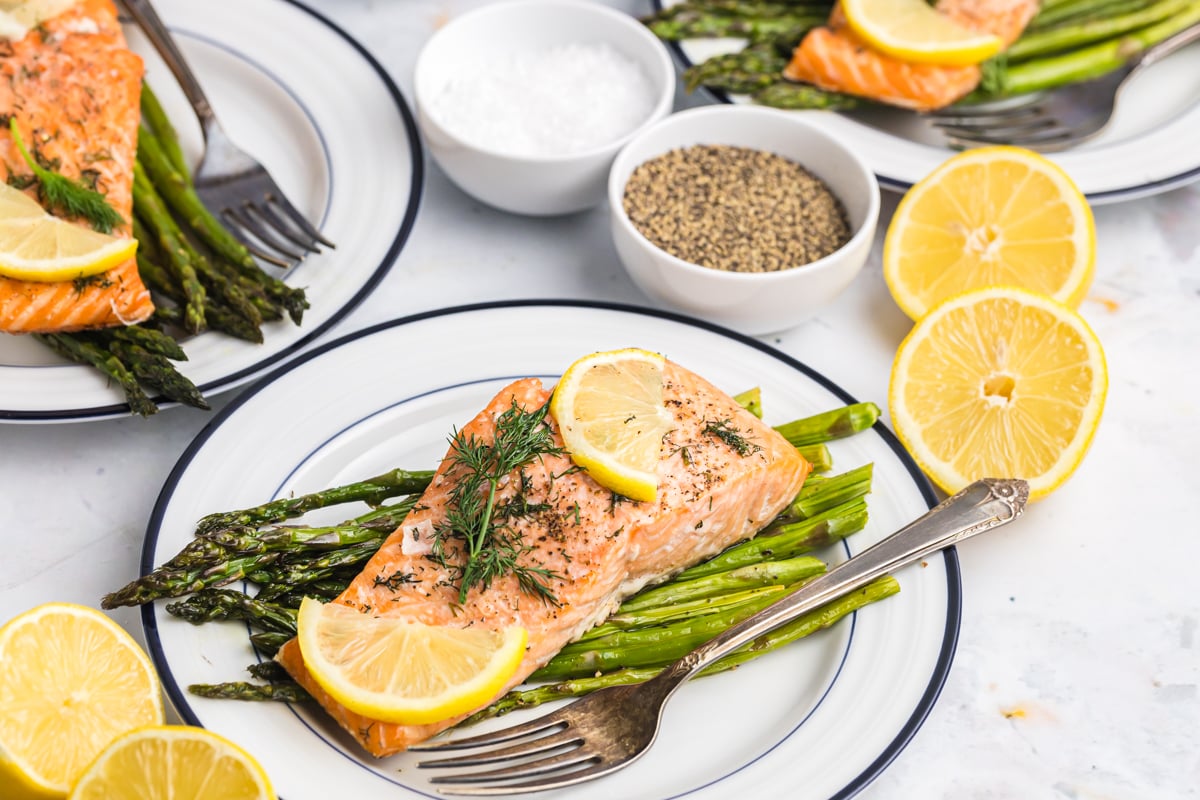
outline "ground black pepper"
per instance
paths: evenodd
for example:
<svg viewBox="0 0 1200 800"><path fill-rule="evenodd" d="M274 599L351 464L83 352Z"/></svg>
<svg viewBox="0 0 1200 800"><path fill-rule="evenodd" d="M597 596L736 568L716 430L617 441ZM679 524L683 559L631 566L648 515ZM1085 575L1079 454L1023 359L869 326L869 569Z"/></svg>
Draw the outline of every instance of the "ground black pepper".
<svg viewBox="0 0 1200 800"><path fill-rule="evenodd" d="M655 245L682 260L720 270L751 273L772 272L806 265L835 251L847 242L852 234L841 203L821 180L798 164L779 155L755 149L720 145L698 145L670 151L638 166L624 188L623 207L635 227Z"/></svg>

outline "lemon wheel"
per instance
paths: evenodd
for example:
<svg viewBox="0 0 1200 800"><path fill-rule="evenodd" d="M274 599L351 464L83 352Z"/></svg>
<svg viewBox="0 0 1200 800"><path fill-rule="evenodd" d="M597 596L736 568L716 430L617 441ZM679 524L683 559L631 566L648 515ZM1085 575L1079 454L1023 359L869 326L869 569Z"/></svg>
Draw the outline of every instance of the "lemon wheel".
<svg viewBox="0 0 1200 800"><path fill-rule="evenodd" d="M891 375L889 402L894 426L901 441L932 480L950 494L982 477L1023 478L1030 483L1031 498L1043 497L1063 483L1079 465L1097 429L1107 392L1107 369L1101 344L1086 322L1074 311L1052 299L1017 288L989 287L948 299L920 320L899 348Z"/></svg>

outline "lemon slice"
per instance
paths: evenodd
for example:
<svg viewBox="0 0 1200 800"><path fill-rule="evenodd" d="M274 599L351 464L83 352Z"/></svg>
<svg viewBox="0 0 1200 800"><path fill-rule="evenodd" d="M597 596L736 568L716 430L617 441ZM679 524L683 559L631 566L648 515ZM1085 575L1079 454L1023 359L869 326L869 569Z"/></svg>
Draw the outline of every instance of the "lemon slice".
<svg viewBox="0 0 1200 800"><path fill-rule="evenodd" d="M495 631L477 627L461 628L427 625L412 621L372 616L338 603L324 604L310 598L303 599L298 616L298 641L306 668L323 689L344 706L371 719L402 724L425 724L449 719L485 705L501 691L520 665L527 641L527 631L518 625Z"/></svg>
<svg viewBox="0 0 1200 800"><path fill-rule="evenodd" d="M1003 48L1003 40L990 33L975 31L961 25L921 0L842 0L841 4L848 23L853 31L873 48L907 62L960 66L977 64L997 54Z"/></svg>
<svg viewBox="0 0 1200 800"><path fill-rule="evenodd" d="M1096 250L1094 221L1090 206L1070 177L1054 163L1030 150L999 146L970 150L949 159L909 190L899 205L886 233L883 257L884 276L895 301L914 320L942 300L973 288L994 285L1013 285L1044 294L1075 308L1083 298L1092 280Z"/></svg>
<svg viewBox="0 0 1200 800"><path fill-rule="evenodd" d="M114 738L134 728L163 721L160 685L149 659L128 633L99 611L71 604L53 603L37 607L18 616L0 628L0 799L17 800L32 798L63 798L83 770Z"/></svg>
<svg viewBox="0 0 1200 800"><path fill-rule="evenodd" d="M638 349L623 349L592 354L579 359L570 366L555 388L550 409L558 424L565 446L573 461L604 487L633 500L652 501L656 498L658 481L656 470L661 457L661 438L674 427L674 419L663 403L663 372L665 360L661 355Z"/></svg>
<svg viewBox="0 0 1200 800"><path fill-rule="evenodd" d="M136 239L109 236L52 216L21 191L0 183L0 276L22 280L44 282L68 281L101 273L134 257L137 245Z"/></svg>
<svg viewBox="0 0 1200 800"><path fill-rule="evenodd" d="M273 800L275 795L267 775L255 759L234 743L205 729L187 726L153 726L132 731L113 741L86 770L70 794L70 800L145 800L149 798L186 798L190 800Z"/></svg>
<svg viewBox="0 0 1200 800"><path fill-rule="evenodd" d="M982 477L1022 478L1030 482L1031 498L1043 497L1063 483L1079 465L1098 426L1107 390L1106 362L1099 340L1079 314L1052 299L1017 288L991 286L949 299L920 320L899 348L892 370L888 400L897 435L924 471L944 490L951 493Z"/></svg>

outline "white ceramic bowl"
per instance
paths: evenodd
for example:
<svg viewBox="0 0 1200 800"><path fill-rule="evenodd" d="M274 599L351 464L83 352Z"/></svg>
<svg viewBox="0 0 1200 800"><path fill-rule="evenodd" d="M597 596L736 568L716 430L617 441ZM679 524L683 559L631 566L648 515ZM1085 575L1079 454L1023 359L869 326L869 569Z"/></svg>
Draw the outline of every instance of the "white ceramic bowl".
<svg viewBox="0 0 1200 800"><path fill-rule="evenodd" d="M617 252L632 280L652 299L671 308L748 334L759 335L788 329L811 317L843 291L860 271L869 254L879 214L880 192L875 176L861 158L820 127L819 118L747 105L718 105L679 112L646 129L630 140L614 161L608 183L612 233ZM700 144L739 146L769 151L798 163L824 181L844 206L853 237L835 253L808 264L769 273L737 273L701 266L677 258L654 245L637 230L623 209L624 188L633 171L643 162L674 149Z"/></svg>
<svg viewBox="0 0 1200 800"><path fill-rule="evenodd" d="M460 188L485 203L512 212L531 215L558 215L586 209L603 203L608 172L615 154L630 138L671 111L675 88L675 69L666 47L632 16L585 0L509 0L469 12L451 21L431 37L419 55L414 75L417 119L431 155ZM607 44L638 65L654 91L654 106L642 125L620 138L583 152L548 156L517 156L469 143L447 129L432 110L432 100L465 65L516 52L534 52L572 43Z"/></svg>

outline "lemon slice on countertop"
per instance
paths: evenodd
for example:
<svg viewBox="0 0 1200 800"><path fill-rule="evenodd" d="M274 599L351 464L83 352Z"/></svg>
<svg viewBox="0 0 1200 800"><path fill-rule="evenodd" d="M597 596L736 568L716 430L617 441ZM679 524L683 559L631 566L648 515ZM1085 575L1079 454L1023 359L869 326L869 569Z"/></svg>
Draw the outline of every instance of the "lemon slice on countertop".
<svg viewBox="0 0 1200 800"><path fill-rule="evenodd" d="M1003 41L994 34L972 30L959 24L922 0L840 0L849 26L854 32L875 49L908 62L958 66L977 64L997 54L1003 48Z"/></svg>
<svg viewBox="0 0 1200 800"><path fill-rule="evenodd" d="M137 246L136 239L109 236L53 216L22 192L5 184L0 184L0 276L21 280L44 282L68 281L101 273L134 257Z"/></svg>
<svg viewBox="0 0 1200 800"><path fill-rule="evenodd" d="M663 400L663 372L665 360L661 355L638 349L623 349L592 354L579 359L570 366L554 390L550 409L559 427L565 446L573 461L586 470L593 479L612 491L637 501L652 501L656 498L658 481L656 469L661 457L662 438L676 425Z"/></svg>
<svg viewBox="0 0 1200 800"><path fill-rule="evenodd" d="M897 304L915 320L939 302L969 289L993 285L1016 285L1046 295L1075 308L1084 297L1093 277L1096 248L1094 220L1089 204L1070 177L1053 162L1029 150L1007 146L973 149L949 159L909 190L900 203L886 233L883 256L884 277Z"/></svg>
<svg viewBox="0 0 1200 800"><path fill-rule="evenodd" d="M321 687L344 706L371 719L402 724L425 724L449 719L479 708L494 698L515 673L523 657L529 633L521 626L512 626L499 630L434 626L406 620L372 616L338 603L323 604L311 598L304 598L298 616L298 642L306 668Z"/></svg>
<svg viewBox="0 0 1200 800"><path fill-rule="evenodd" d="M225 738L202 728L187 726L153 726L135 730L120 737L110 744L89 767L72 790L69 800L144 800L148 798L187 798L191 800L274 800L275 795L267 776L258 762L242 748Z"/></svg>
<svg viewBox="0 0 1200 800"><path fill-rule="evenodd" d="M91 608L63 603L50 603L31 609L0 627L0 796L6 800L28 800L32 798L63 798L90 762L116 737L136 727L161 723L164 715L159 681L148 658L132 637L104 614Z"/></svg>
<svg viewBox="0 0 1200 800"><path fill-rule="evenodd" d="M1023 478L1029 482L1031 498L1043 497L1063 483L1079 465L1099 424L1107 389L1107 367L1099 340L1078 313L1052 299L1017 288L989 287L950 298L920 320L899 348L891 374L889 405L895 429L903 444L930 478L949 494L982 477Z"/></svg>

